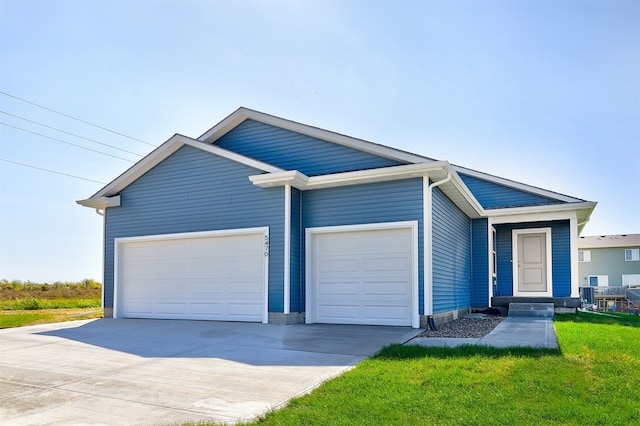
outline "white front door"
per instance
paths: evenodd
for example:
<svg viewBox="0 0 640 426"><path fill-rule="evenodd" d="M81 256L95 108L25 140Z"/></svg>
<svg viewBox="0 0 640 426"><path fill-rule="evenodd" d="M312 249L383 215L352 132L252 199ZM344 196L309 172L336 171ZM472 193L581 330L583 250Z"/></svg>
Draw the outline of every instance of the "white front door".
<svg viewBox="0 0 640 426"><path fill-rule="evenodd" d="M513 268L514 296L529 296L552 297L551 263L551 228L536 228L534 229L519 229L513 230Z"/></svg>

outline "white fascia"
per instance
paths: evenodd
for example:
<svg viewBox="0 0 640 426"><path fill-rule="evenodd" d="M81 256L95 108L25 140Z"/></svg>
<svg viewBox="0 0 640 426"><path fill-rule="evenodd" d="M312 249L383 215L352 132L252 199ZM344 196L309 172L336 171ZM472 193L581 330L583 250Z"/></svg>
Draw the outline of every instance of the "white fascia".
<svg viewBox="0 0 640 426"><path fill-rule="evenodd" d="M582 202L580 203L554 204L553 205L533 206L495 209L488 209L483 211L483 216L488 217L492 223L507 223L543 220L557 220L555 219L546 219L549 217L556 217L559 219L567 219L573 215L577 215L579 210L588 216L596 206L596 202Z"/></svg>
<svg viewBox="0 0 640 426"><path fill-rule="evenodd" d="M109 197L104 196L82 200L76 201L77 204L87 207L102 210L109 207L115 207L120 206L121 197L119 195L115 196Z"/></svg>
<svg viewBox="0 0 640 426"><path fill-rule="evenodd" d="M461 173L484 180L523 191L569 203L584 201L580 199L540 188L489 174L455 165L451 165L457 172Z"/></svg>
<svg viewBox="0 0 640 426"><path fill-rule="evenodd" d="M464 184L459 176L446 161L439 161L428 164L416 164L387 167L365 170L324 175L309 177L296 170L276 173L272 173L249 176L249 180L255 185L264 188L268 188L289 185L300 190L310 190L382 182L406 179L426 177L433 181L441 181L451 174L451 179L441 186L441 190L466 214L471 218L477 218L483 216L484 210L477 200Z"/></svg>
<svg viewBox="0 0 640 426"><path fill-rule="evenodd" d="M215 141L247 119L249 119L280 128L324 140L394 160L411 163L428 163L435 162L435 160L393 148L326 130L285 119L243 107L235 111L209 130L197 139L205 143L215 144Z"/></svg>
<svg viewBox="0 0 640 426"><path fill-rule="evenodd" d="M269 188L289 185L292 187L302 190L307 189L308 182L310 178L296 170L291 171L284 171L275 173L271 173L249 176L249 180L255 185L262 188Z"/></svg>
<svg viewBox="0 0 640 426"><path fill-rule="evenodd" d="M358 171L331 174L309 177L298 171L290 171L250 176L249 178L254 185L265 188L281 186L288 184L301 190L306 190L363 184L420 177L431 174L441 174L444 178L447 174L448 162L438 162L427 164L415 164L380 168Z"/></svg>
<svg viewBox="0 0 640 426"><path fill-rule="evenodd" d="M149 154L119 176L91 197L89 199L77 201L77 203L83 206L95 208L96 204L101 205L97 200L117 194L161 162L174 153L183 146L187 145L210 153L248 166L267 173L278 173L284 171L282 169L260 161L214 146L198 141L182 135L176 134ZM113 207L111 204L105 207Z"/></svg>

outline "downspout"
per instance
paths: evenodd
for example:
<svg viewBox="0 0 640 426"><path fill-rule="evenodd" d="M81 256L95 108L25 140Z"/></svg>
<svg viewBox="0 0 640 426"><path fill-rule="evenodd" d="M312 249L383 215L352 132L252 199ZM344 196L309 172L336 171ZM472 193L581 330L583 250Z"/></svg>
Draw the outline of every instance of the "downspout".
<svg viewBox="0 0 640 426"><path fill-rule="evenodd" d="M104 316L105 299L104 295L105 289L105 275L104 270L105 270L104 266L105 262L105 248L106 240L105 242L106 232L106 210L97 208L95 209L95 213L103 217L103 228L102 243L103 241L101 254L102 260L102 274L101 297L101 303Z"/></svg>
<svg viewBox="0 0 640 426"><path fill-rule="evenodd" d="M284 187L284 235L284 260L283 293L284 294L283 313L288 315L290 312L290 289L291 247L291 185L287 184Z"/></svg>
<svg viewBox="0 0 640 426"><path fill-rule="evenodd" d="M432 198L433 187L434 188L448 182L452 179L452 173L448 172L447 177L439 181L431 183L427 188L427 197L425 217L425 227L427 250L425 250L425 275L424 309L428 325L431 330L437 330L433 317L433 260L432 251L433 247L432 224L433 217Z"/></svg>

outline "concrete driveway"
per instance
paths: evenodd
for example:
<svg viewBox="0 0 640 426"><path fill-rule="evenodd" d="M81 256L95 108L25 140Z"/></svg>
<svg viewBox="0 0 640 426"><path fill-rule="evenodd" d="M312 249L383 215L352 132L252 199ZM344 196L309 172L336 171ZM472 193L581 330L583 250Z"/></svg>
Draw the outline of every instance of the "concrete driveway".
<svg viewBox="0 0 640 426"><path fill-rule="evenodd" d="M160 424L209 421L229 423L252 418L281 405L291 398L311 390L322 382L341 373L387 344L407 341L421 330L399 327L332 325L277 325L202 321L101 319L51 324L0 330L0 418L3 425L33 425L46 424L65 425L94 424L121 425Z"/></svg>

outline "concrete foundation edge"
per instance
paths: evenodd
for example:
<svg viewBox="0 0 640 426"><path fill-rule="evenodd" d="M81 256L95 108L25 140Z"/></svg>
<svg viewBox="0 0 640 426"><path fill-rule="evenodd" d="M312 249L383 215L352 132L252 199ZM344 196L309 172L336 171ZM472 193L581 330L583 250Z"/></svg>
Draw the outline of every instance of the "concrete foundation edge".
<svg viewBox="0 0 640 426"><path fill-rule="evenodd" d="M444 312L434 313L433 318L436 326L455 320L464 316L468 313L468 308L462 308L464 309L453 310ZM420 328L428 328L428 316L424 315L420 315Z"/></svg>
<svg viewBox="0 0 640 426"><path fill-rule="evenodd" d="M281 312L268 312L268 323L271 324L281 325L294 324L301 324L305 323L305 313L303 312L297 313L299 312L285 314Z"/></svg>

